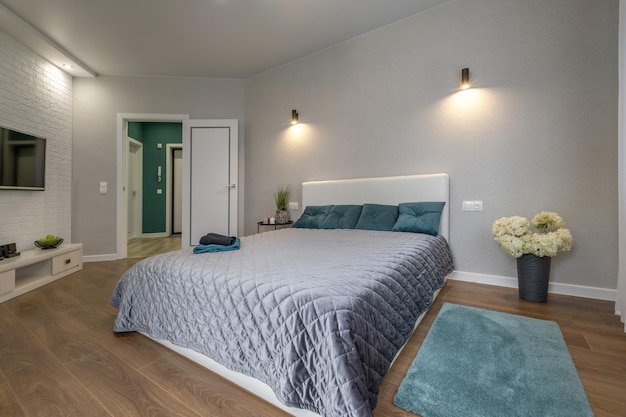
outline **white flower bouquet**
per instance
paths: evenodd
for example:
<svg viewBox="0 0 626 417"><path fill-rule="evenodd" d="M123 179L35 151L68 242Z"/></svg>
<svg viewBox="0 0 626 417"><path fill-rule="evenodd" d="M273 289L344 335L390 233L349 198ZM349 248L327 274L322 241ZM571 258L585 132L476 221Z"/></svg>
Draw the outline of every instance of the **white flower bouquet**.
<svg viewBox="0 0 626 417"><path fill-rule="evenodd" d="M573 238L569 230L565 228L565 224L561 216L556 213L543 211L534 216L531 222L520 216L505 217L495 220L492 226L492 234L495 240L499 242L504 252L513 257L518 258L525 254L532 254L539 257L554 256L560 251L567 251L572 248ZM540 231L534 233L530 228L530 223Z"/></svg>

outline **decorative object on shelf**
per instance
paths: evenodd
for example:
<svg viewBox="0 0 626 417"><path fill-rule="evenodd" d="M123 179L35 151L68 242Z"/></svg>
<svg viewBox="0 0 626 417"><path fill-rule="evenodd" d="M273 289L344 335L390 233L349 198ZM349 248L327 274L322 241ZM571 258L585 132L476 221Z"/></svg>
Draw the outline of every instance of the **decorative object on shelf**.
<svg viewBox="0 0 626 417"><path fill-rule="evenodd" d="M44 238L42 238L34 242L35 246L42 249L48 249L55 248L59 246L63 243L63 238L50 234L49 234Z"/></svg>
<svg viewBox="0 0 626 417"><path fill-rule="evenodd" d="M16 248L16 243L10 243L8 244L0 245L0 259L6 258L10 258L21 255L20 254Z"/></svg>
<svg viewBox="0 0 626 417"><path fill-rule="evenodd" d="M539 302L545 302L547 298L550 271L551 257L555 256L560 251L568 251L572 248L573 240L571 233L565 226L565 222L557 213L543 211L534 216L530 222L526 218L519 216L505 217L495 220L492 226L492 234L505 253L517 259L519 294L520 298L530 301ZM539 232L533 232L530 228L531 223Z"/></svg>
<svg viewBox="0 0 626 417"><path fill-rule="evenodd" d="M276 205L277 211L276 209L275 222L277 224L284 224L290 222L290 214L287 209L289 200L290 192L290 185L285 185L277 188L274 194L274 198Z"/></svg>

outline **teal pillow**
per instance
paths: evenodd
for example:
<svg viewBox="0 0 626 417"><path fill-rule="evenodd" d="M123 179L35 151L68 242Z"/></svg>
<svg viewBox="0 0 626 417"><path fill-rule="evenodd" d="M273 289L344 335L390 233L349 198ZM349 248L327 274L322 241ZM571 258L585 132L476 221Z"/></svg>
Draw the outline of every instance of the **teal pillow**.
<svg viewBox="0 0 626 417"><path fill-rule="evenodd" d="M399 214L396 222L391 231L422 233L438 236L438 232L441 215L445 202L416 202L412 203L403 203L399 204Z"/></svg>
<svg viewBox="0 0 626 417"><path fill-rule="evenodd" d="M374 204L364 204L358 221L355 228L358 229L385 231L390 231L396 222L398 215L398 206Z"/></svg>
<svg viewBox="0 0 626 417"><path fill-rule="evenodd" d="M294 223L293 228L302 228L319 229L322 223L327 216L331 209L333 205L326 205L324 206L307 206L304 211L300 218Z"/></svg>
<svg viewBox="0 0 626 417"><path fill-rule="evenodd" d="M321 224L321 229L354 229L359 219L363 206L359 205L333 205L328 215Z"/></svg>

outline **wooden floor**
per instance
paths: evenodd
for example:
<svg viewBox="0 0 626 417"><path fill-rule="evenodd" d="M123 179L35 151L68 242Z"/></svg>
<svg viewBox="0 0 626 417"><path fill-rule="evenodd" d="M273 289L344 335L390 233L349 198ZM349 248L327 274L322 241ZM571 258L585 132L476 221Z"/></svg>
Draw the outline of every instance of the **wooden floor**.
<svg viewBox="0 0 626 417"><path fill-rule="evenodd" d="M152 256L161 253L173 251L181 249L181 235L172 235L168 237L158 238L135 238L128 241L127 246L127 258L142 258Z"/></svg>
<svg viewBox="0 0 626 417"><path fill-rule="evenodd" d="M112 328L117 311L108 304L109 296L120 275L138 259L129 259L121 261L86 263L83 270L39 289L0 304L0 416L104 416L108 417L139 416L203 416L240 417L286 416L287 415L221 378L139 334L114 334ZM436 302L384 380L374 414L378 417L415 416L393 406L392 400L396 390L443 302L450 302L556 321L561 327L596 417L626 416L626 340L621 323L613 313L614 304L610 302L551 295L548 303L536 304L519 300L515 290L461 282L449 281Z"/></svg>

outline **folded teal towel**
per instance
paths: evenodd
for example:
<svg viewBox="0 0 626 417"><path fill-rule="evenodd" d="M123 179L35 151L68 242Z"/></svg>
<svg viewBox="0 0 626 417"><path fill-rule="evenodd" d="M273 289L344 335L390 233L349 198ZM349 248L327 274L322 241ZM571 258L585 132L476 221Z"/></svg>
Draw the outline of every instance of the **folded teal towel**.
<svg viewBox="0 0 626 417"><path fill-rule="evenodd" d="M193 250L194 254L203 253L210 253L228 251L236 250L240 249L240 239L236 238L235 242L231 246L227 246L215 244L204 245L200 244L195 246Z"/></svg>

